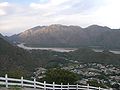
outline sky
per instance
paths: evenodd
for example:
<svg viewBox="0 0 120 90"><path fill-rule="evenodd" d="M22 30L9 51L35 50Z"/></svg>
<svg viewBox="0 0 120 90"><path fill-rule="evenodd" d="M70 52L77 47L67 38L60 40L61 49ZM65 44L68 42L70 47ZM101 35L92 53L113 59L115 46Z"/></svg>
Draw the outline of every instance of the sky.
<svg viewBox="0 0 120 90"><path fill-rule="evenodd" d="M8 35L8 36L22 32L30 28L40 25L40 26L45 25L57 24L70 25L77 25L83 27L83 28L93 24L95 24L103 26L107 26L111 28L116 28L116 29L120 28L120 0L0 0L0 33L2 33L4 35Z"/></svg>

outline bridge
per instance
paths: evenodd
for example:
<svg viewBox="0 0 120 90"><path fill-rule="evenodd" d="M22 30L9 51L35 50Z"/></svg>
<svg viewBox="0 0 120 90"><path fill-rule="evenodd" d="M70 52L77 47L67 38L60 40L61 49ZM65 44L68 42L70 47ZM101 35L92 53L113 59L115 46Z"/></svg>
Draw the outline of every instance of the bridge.
<svg viewBox="0 0 120 90"><path fill-rule="evenodd" d="M13 86L22 87L27 88L25 87L30 88L34 88L34 90L36 89L39 90L113 90L111 88L107 89L105 88L97 87L89 86L89 84L85 86L86 85L81 85L77 84L75 85L71 85L68 83L67 85L63 85L62 82L59 86L59 84L55 84L55 82L54 82L51 84L46 83L46 81L44 81L44 83L36 81L36 79L32 80L34 81L28 80L27 80L22 77L20 79L12 78L8 78L8 76L6 73L5 77L0 77L0 86L2 86L8 88L10 87L8 86ZM30 90L32 89L28 89L26 90Z"/></svg>

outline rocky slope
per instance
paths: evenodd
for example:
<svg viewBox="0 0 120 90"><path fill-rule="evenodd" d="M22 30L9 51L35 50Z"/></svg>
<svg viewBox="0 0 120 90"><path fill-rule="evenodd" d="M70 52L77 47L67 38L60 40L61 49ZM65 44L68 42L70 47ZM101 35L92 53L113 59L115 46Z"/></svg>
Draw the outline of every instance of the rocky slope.
<svg viewBox="0 0 120 90"><path fill-rule="evenodd" d="M27 44L27 45L34 46L52 47L73 47L90 46L95 46L105 48L120 48L120 29L109 29L111 28L96 25L92 25L88 27L84 28L82 28L78 26L68 26L56 24L48 26L38 26L27 30L23 32L16 35L11 36L9 40L19 42L23 42Z"/></svg>

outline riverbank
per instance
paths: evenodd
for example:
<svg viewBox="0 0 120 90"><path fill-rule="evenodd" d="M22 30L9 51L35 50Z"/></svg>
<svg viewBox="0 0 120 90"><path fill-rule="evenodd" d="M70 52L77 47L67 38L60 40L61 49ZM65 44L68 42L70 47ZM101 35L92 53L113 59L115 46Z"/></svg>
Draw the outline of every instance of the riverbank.
<svg viewBox="0 0 120 90"><path fill-rule="evenodd" d="M17 45L18 47L28 50L49 50L59 52L68 52L77 50L79 48L53 48L47 47L49 48L45 47L46 48L42 47L28 47L23 44L25 43L21 43ZM118 50L108 50L111 52L115 54L120 54L120 51ZM92 48L93 51L98 52L102 52L104 50L102 49L96 49Z"/></svg>

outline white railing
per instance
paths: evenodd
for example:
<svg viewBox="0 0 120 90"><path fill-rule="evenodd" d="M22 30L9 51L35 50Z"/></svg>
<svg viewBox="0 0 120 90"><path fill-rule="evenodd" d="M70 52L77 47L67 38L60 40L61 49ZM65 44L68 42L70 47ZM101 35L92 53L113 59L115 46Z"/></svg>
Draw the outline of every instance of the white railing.
<svg viewBox="0 0 120 90"><path fill-rule="evenodd" d="M32 81L24 79L23 78L22 76L21 79L9 78L8 77L6 73L5 77L0 77L0 85L5 85L7 89L9 85L10 86L16 86L25 87L36 88L46 90L113 90L111 89L106 89L98 87L89 86L89 83L87 86L81 85L76 84L78 85L69 85L69 82L67 85L63 85L61 82L61 85L55 84L55 82L52 83L54 84L49 84L45 82L47 81L44 81L44 83L39 82L35 81L37 80L35 79Z"/></svg>

